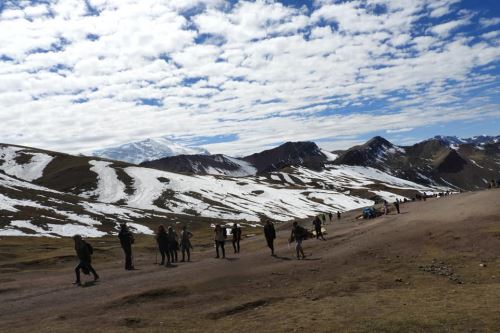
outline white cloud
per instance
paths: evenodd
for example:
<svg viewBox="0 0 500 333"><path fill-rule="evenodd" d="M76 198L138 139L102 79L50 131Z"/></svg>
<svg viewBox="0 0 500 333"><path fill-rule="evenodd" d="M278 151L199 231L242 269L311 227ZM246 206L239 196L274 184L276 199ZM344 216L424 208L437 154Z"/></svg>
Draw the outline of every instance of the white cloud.
<svg viewBox="0 0 500 333"><path fill-rule="evenodd" d="M461 20L448 21L450 22L443 23L435 26L430 29L431 32L442 37L446 37L454 30L462 26L466 25L470 23L470 19L459 19Z"/></svg>
<svg viewBox="0 0 500 333"><path fill-rule="evenodd" d="M412 131L413 129L412 127L408 127L406 128L402 128L390 129L386 130L386 133L391 134L398 133L402 133Z"/></svg>
<svg viewBox="0 0 500 333"><path fill-rule="evenodd" d="M493 26L498 25L500 24L500 17L495 17L491 18L481 18L479 21L480 24L484 27L489 27Z"/></svg>
<svg viewBox="0 0 500 333"><path fill-rule="evenodd" d="M90 5L100 14L92 17L83 1L64 0L36 6L25 3L21 9L3 9L0 20L0 56L5 58L0 67L0 141L73 152L87 152L94 149L150 137L167 136L188 140L201 136L238 135L237 142L212 144L209 151L243 154L287 140L319 140L332 147L340 142L334 137L364 134L376 130L390 133L455 119L498 116L489 99L476 100L476 105L463 104L465 95L473 89L480 89L495 82L495 75L475 71L478 67L493 66L500 57L500 51L492 33L484 33L473 40L465 33L455 34L457 28L472 24L471 18L454 12L457 1L406 0L402 1L374 0L342 2L316 1L313 10L290 7L274 1L242 1L232 6L224 1L183 0L175 1L93 0ZM421 24L420 20L427 17L434 18L431 26ZM380 108L373 106L384 100L390 101ZM384 9L375 14L374 5Z"/></svg>

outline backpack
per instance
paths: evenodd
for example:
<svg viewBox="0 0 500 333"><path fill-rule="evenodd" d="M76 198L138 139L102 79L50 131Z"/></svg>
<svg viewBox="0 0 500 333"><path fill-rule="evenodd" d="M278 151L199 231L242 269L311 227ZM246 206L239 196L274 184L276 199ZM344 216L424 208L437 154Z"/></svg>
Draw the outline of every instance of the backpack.
<svg viewBox="0 0 500 333"><path fill-rule="evenodd" d="M93 247L91 246L92 245L86 242L85 244L87 248L90 255L94 254L93 253Z"/></svg>
<svg viewBox="0 0 500 333"><path fill-rule="evenodd" d="M307 239L308 237L308 231L304 228L300 226L297 226L296 228L295 235L296 233L296 238L303 240Z"/></svg>

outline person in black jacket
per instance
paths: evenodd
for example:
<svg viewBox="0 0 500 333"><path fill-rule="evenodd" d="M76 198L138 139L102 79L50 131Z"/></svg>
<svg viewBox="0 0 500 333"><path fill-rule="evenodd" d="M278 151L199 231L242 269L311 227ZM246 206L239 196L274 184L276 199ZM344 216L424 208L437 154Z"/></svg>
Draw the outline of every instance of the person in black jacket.
<svg viewBox="0 0 500 333"><path fill-rule="evenodd" d="M267 220L265 225L264 228L264 233L267 243L268 246L271 250L271 255L274 256L274 239L276 239L276 234L275 229L273 223L269 220Z"/></svg>
<svg viewBox="0 0 500 333"><path fill-rule="evenodd" d="M297 259L301 259L299 258L305 259L305 255L303 250L302 245L303 240L307 239L307 234L308 236L307 230L300 226L297 222L293 222L293 225L291 235L289 241L289 243L295 241L296 245L296 253Z"/></svg>
<svg viewBox="0 0 500 333"><path fill-rule="evenodd" d="M91 256L93 252L92 246L88 243L84 241L80 235L74 235L73 238L75 245L75 250L77 254L79 260L79 264L75 267L75 271L76 279L74 284L81 285L80 270L82 270L86 274L92 273L95 281L99 280L99 276L94 269L91 264Z"/></svg>
<svg viewBox="0 0 500 333"><path fill-rule="evenodd" d="M235 221L231 229L232 237L232 242L234 250L234 253L239 253L240 251L240 242L242 233L241 228Z"/></svg>
<svg viewBox="0 0 500 333"><path fill-rule="evenodd" d="M315 229L316 237L316 239L320 239L325 240L325 239L323 236L321 228L322 228L322 223L319 217L317 216L316 216L312 223Z"/></svg>
<svg viewBox="0 0 500 333"><path fill-rule="evenodd" d="M187 230L187 226L183 226L181 234L181 239L180 244L181 248L182 258L181 262L185 262L185 254L187 254L187 260L189 263L190 259L190 250L192 249L192 245L190 239L192 238L193 234L189 231Z"/></svg>
<svg viewBox="0 0 500 333"><path fill-rule="evenodd" d="M164 265L165 263L165 256L167 260L166 265L166 266L170 266L171 264L171 258L169 249L168 236L164 226L161 224L158 228L158 230L156 235L156 239L158 246L159 251L161 255L161 261L160 265Z"/></svg>
<svg viewBox="0 0 500 333"><path fill-rule="evenodd" d="M176 232L174 230L172 226L168 226L168 241L171 259L172 262L178 262L178 253L179 247L178 236Z"/></svg>
<svg viewBox="0 0 500 333"><path fill-rule="evenodd" d="M132 244L134 243L134 239L133 235L129 230L126 224L124 223L120 225L120 230L118 234L118 237L120 241L120 243L125 255L125 269L128 270L133 270L134 268L132 262Z"/></svg>

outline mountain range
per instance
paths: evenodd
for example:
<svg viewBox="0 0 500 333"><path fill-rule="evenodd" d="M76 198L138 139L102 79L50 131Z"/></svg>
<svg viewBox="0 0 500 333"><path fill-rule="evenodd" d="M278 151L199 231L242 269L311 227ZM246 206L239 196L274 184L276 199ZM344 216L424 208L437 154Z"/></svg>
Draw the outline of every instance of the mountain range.
<svg viewBox="0 0 500 333"><path fill-rule="evenodd" d="M412 198L418 193L432 193L485 188L490 180L500 178L500 153L498 137L486 140L483 136L479 142L456 142L440 137L424 141L411 146L399 147L380 137L376 137L363 144L335 154L322 150L313 142L288 142L275 148L240 158L235 158L223 155L182 155L158 159L139 165L97 157L77 156L33 148L0 144L0 235L30 235L67 236L78 233L88 236L98 236L116 232L119 223L127 221L136 232L149 233L159 223L177 223L237 221L245 226L254 226L267 217L279 222L306 218L322 212L343 211L369 206L381 200L393 201L397 199Z"/></svg>
<svg viewBox="0 0 500 333"><path fill-rule="evenodd" d="M481 136L464 139L448 136L439 136L408 146L398 146L378 136L362 144L343 151L328 152L321 149L313 142L287 142L275 148L240 158L234 158L223 155L186 155L174 156L141 163L142 166L184 174L246 176L254 174L264 174L283 169L290 166L300 166L313 170L323 170L326 165L346 165L372 167L392 175L427 185L448 186L455 189L472 190L485 187L498 173L500 160L500 136Z"/></svg>

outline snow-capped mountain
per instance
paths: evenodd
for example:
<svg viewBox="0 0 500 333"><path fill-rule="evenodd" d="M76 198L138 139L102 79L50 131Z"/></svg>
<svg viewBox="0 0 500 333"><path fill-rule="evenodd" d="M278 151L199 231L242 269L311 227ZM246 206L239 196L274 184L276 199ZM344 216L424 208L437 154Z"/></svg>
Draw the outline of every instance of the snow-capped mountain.
<svg viewBox="0 0 500 333"><path fill-rule="evenodd" d="M458 139L454 137L437 137L409 146L399 147L380 137L375 137L363 145L355 146L342 153L333 163L340 165L355 165L375 168L401 178L421 183L432 185L438 184L468 190L480 189L485 187L491 180L500 178L500 142L494 137L479 137L468 139Z"/></svg>
<svg viewBox="0 0 500 333"><path fill-rule="evenodd" d="M23 147L0 144L0 235L30 235L69 236L75 233L96 237L115 232L118 223L126 221L138 232L151 233L155 225L163 223L194 221L222 221L237 220L243 225L254 225L267 216L278 222L313 216L321 212L350 210L372 205L376 200L385 199L392 201L396 198L411 197L417 192L433 192L447 190L442 187L422 185L396 177L370 167L325 164L322 169L311 169L301 165L289 165L284 169L244 177L187 175L159 170L91 157L75 156Z"/></svg>
<svg viewBox="0 0 500 333"><path fill-rule="evenodd" d="M199 154L206 155L210 153L206 150L198 147L187 147L166 138L161 137L159 138L152 138L140 141L125 144L117 146L94 151L92 154L94 156L136 164L138 164L142 162L155 160L170 156Z"/></svg>
<svg viewBox="0 0 500 333"><path fill-rule="evenodd" d="M483 146L486 144L494 144L500 142L500 136L491 136L479 135L481 136L476 136L469 138L459 138L456 136L436 136L432 139L443 141L442 142L453 148L457 148L459 146L463 144L469 144L477 146Z"/></svg>

